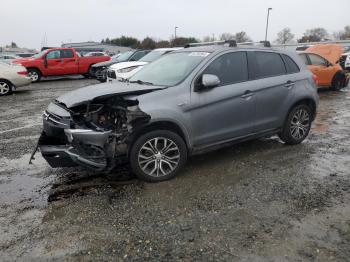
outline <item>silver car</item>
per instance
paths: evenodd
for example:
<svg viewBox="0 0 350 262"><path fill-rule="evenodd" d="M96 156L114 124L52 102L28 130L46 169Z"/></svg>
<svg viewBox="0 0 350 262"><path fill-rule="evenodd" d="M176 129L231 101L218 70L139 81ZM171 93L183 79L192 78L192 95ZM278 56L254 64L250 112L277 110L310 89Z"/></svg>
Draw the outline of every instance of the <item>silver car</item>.
<svg viewBox="0 0 350 262"><path fill-rule="evenodd" d="M27 85L29 85L31 82L30 78L27 75L27 70L25 67L18 65L11 64L0 62L0 96L8 95L10 94L19 87Z"/></svg>
<svg viewBox="0 0 350 262"><path fill-rule="evenodd" d="M125 83L106 83L82 88L63 95L50 104L44 115L43 132L37 144L43 156L52 167L57 167L81 165L100 171L110 171L123 162L128 161L133 172L141 179L152 182L167 180L178 174L189 156L209 151L238 142L277 134L286 144L293 145L301 143L307 136L316 114L318 98L313 76L296 54L283 50L261 47L211 45L186 48L169 54L146 66Z"/></svg>

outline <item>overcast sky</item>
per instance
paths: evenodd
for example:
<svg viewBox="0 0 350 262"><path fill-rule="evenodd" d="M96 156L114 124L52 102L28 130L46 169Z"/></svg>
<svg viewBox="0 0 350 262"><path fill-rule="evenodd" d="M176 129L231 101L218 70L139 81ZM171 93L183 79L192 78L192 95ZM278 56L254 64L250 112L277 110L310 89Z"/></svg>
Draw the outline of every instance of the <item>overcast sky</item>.
<svg viewBox="0 0 350 262"><path fill-rule="evenodd" d="M174 26L178 26L178 36L194 36L201 39L205 36L214 34L217 36L224 32L235 33L239 31L245 31L256 41L264 39L267 8L272 7L270 19L269 40L275 40L277 32L286 27L290 27L295 36L300 37L306 29L317 27L325 27L330 33L343 29L345 25L350 24L350 0L342 0L323 1L317 0L241 0L237 1L229 0L100 0L0 0L0 47L14 41L21 47L40 48L46 33L48 46L59 46L62 42L99 41L107 37L117 37L123 35L133 36L141 39L147 36L168 40L174 33Z"/></svg>

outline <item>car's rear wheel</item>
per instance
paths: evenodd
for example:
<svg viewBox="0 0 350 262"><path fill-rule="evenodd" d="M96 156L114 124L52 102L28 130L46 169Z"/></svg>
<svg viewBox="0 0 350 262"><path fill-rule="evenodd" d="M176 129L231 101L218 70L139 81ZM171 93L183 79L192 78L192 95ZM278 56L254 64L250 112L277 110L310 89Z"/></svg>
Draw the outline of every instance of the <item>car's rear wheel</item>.
<svg viewBox="0 0 350 262"><path fill-rule="evenodd" d="M28 75L30 78L32 82L39 82L41 79L41 74L39 70L35 69L28 69Z"/></svg>
<svg viewBox="0 0 350 262"><path fill-rule="evenodd" d="M5 80L0 80L0 96L3 96L8 95L12 93L12 84L9 82Z"/></svg>
<svg viewBox="0 0 350 262"><path fill-rule="evenodd" d="M301 143L308 135L311 127L312 121L312 111L309 106L305 104L301 104L294 107L289 113L286 120L282 131L279 136L286 144L293 145Z"/></svg>
<svg viewBox="0 0 350 262"><path fill-rule="evenodd" d="M173 178L185 164L187 160L187 150L186 145L182 138L176 133L166 130L161 130L157 131L152 131L141 136L134 143L130 152L130 164L133 172L141 179L150 182L159 182Z"/></svg>

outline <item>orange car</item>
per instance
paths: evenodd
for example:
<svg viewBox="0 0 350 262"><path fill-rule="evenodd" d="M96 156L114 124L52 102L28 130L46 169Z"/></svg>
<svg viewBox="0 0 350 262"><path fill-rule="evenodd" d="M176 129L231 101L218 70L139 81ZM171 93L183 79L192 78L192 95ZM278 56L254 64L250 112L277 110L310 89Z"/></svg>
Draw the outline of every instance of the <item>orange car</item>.
<svg viewBox="0 0 350 262"><path fill-rule="evenodd" d="M315 45L308 48L304 51L298 54L308 67L311 72L317 77L317 82L319 87L330 87L331 90L339 90L342 88L347 86L349 81L349 77L339 64L339 60L343 52L343 47L339 45L335 44L321 44L319 45Z"/></svg>

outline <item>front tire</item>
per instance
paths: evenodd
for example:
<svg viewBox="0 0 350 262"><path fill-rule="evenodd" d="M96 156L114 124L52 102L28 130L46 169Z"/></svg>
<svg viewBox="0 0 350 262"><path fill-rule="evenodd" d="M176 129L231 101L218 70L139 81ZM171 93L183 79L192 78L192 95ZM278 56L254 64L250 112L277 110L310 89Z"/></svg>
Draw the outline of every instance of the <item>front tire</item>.
<svg viewBox="0 0 350 262"><path fill-rule="evenodd" d="M0 80L0 96L3 96L8 95L12 93L12 84L9 82L5 80Z"/></svg>
<svg viewBox="0 0 350 262"><path fill-rule="evenodd" d="M177 134L171 131L165 130L160 130L156 131L152 131L141 136L136 140L131 149L129 158L132 171L133 171L138 178L148 182L158 182L167 180L173 178L184 166L187 160L187 148L183 139Z"/></svg>
<svg viewBox="0 0 350 262"><path fill-rule="evenodd" d="M31 80L33 83L38 82L41 80L41 74L39 70L35 69L28 69L28 75L31 79Z"/></svg>
<svg viewBox="0 0 350 262"><path fill-rule="evenodd" d="M284 142L289 145L293 145L300 144L308 135L311 127L312 119L312 111L309 106L305 104L301 104L294 107L289 113L286 120L282 131L279 135L280 139Z"/></svg>

